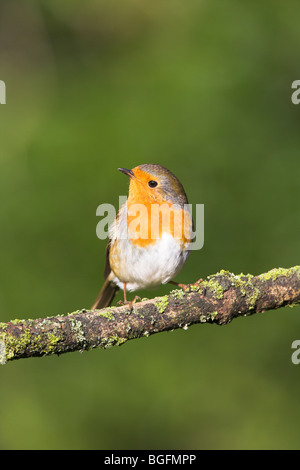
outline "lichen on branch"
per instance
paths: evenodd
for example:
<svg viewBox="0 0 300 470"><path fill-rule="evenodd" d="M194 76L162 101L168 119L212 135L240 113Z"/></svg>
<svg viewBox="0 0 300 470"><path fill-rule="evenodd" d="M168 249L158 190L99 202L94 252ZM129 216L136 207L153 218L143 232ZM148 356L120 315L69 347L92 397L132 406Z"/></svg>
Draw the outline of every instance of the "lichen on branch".
<svg viewBox="0 0 300 470"><path fill-rule="evenodd" d="M257 276L242 273L237 275L224 270L190 285L186 290L172 290L168 295L135 303L132 310L127 306L111 307L100 310L79 310L70 314L38 319L16 320L0 324L0 365L15 359L53 355L59 355L67 352L88 350L94 348L107 348L124 343L129 340L151 335L155 333L182 328L186 329L191 325L198 323L214 323L220 325L228 324L235 318L279 308L286 305L293 306L300 303L300 265L289 268L278 268Z"/></svg>

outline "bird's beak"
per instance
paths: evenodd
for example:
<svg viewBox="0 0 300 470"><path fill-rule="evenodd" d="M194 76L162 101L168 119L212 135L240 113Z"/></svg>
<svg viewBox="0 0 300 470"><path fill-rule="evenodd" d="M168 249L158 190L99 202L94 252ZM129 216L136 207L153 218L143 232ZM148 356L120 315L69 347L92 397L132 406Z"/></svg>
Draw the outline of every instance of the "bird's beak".
<svg viewBox="0 0 300 470"><path fill-rule="evenodd" d="M132 170L127 169L123 168L118 168L118 170L130 177L130 178L135 177L135 176Z"/></svg>

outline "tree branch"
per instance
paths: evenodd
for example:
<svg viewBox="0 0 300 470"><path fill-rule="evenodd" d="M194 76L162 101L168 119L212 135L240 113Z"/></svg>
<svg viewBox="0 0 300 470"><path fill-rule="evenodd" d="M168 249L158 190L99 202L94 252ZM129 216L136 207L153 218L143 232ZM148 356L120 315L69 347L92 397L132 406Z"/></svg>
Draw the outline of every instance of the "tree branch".
<svg viewBox="0 0 300 470"><path fill-rule="evenodd" d="M240 274L236 275L224 270L192 285L188 291L174 290L168 295L136 303L131 313L128 306L106 308L101 310L81 310L68 314L41 319L15 320L5 323L0 323L0 363L22 358L35 357L85 350L98 347L105 348L122 344L129 340L164 331L187 327L196 323L212 323L223 325L240 316L244 316L279 308L288 305L292 306L300 303L300 265L287 269L279 268L257 276Z"/></svg>

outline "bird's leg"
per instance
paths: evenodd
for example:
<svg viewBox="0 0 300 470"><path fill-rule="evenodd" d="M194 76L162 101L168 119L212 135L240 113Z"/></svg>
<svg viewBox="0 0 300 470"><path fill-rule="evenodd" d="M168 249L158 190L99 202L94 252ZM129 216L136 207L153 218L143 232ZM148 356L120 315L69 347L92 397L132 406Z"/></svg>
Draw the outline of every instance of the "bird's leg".
<svg viewBox="0 0 300 470"><path fill-rule="evenodd" d="M189 291L190 289L190 284L186 284L178 283L174 281L169 281L169 283L184 290L185 291Z"/></svg>
<svg viewBox="0 0 300 470"><path fill-rule="evenodd" d="M128 305L130 309L130 314L133 309L133 306L137 300L141 300L142 299L138 296L135 296L133 300L132 301L128 301L127 299L126 286L126 282L123 283L124 295L124 301L121 300L117 303L119 304L125 306L123 305Z"/></svg>
<svg viewBox="0 0 300 470"><path fill-rule="evenodd" d="M127 300L126 286L126 282L123 282L124 299L124 301L120 300L117 303L117 304L122 305L127 305L129 302Z"/></svg>
<svg viewBox="0 0 300 470"><path fill-rule="evenodd" d="M189 292L193 284L184 284L175 282L176 281L171 281L167 282L178 287L182 289L185 291ZM201 284L202 281L203 283L203 279L200 279L194 283L195 285Z"/></svg>

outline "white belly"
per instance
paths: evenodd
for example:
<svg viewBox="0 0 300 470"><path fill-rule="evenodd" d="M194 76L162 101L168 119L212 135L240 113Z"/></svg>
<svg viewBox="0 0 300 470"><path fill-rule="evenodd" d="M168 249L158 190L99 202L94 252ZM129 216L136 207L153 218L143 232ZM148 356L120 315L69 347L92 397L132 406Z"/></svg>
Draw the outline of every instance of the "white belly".
<svg viewBox="0 0 300 470"><path fill-rule="evenodd" d="M123 283L126 282L126 289L129 291L146 288L152 288L161 284L165 284L177 275L185 263L189 254L189 250L184 250L179 240L174 239L170 234L164 233L161 239L159 239L153 244L146 247L139 247L127 239L117 241L120 245L118 250L122 255L117 271L111 273L111 280L121 288L123 288Z"/></svg>

